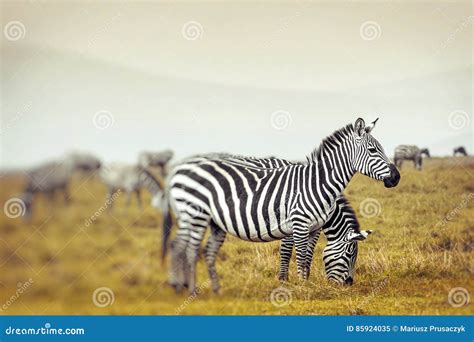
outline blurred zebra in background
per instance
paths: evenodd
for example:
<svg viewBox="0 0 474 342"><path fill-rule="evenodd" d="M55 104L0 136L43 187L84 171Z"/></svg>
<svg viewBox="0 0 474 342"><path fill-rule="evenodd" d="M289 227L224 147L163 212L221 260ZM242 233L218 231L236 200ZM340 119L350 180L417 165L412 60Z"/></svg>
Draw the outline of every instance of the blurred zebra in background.
<svg viewBox="0 0 474 342"><path fill-rule="evenodd" d="M345 197L341 196L337 200L334 208L325 224L319 229L311 231L306 257L306 263L309 272L313 259L314 249L317 243L322 229L327 239L327 244L323 252L323 259L328 280L338 283L352 285L354 277L354 272L358 251L358 241L365 240L372 230L360 230L360 226L354 211ZM282 281L288 281L288 271L294 243L292 235L282 238L280 250L280 264L279 279Z"/></svg>
<svg viewBox="0 0 474 342"><path fill-rule="evenodd" d="M80 153L75 152L67 155L61 160L46 163L25 172L27 179L23 194L20 197L25 205L25 219L30 219L32 214L32 206L37 194L44 194L49 201L53 201L57 193L62 193L64 203L68 203L70 199L69 192L69 185L71 178L75 171L86 172L92 172L99 169L102 166L100 160L90 154Z"/></svg>
<svg viewBox="0 0 474 342"><path fill-rule="evenodd" d="M415 169L422 170L422 156L425 155L429 158L431 158L429 151L427 148L420 149L420 148L414 145L400 145L395 148L394 158L394 162L397 168L401 168L402 164L404 160L408 160L413 161Z"/></svg>
<svg viewBox="0 0 474 342"><path fill-rule="evenodd" d="M159 167L162 177L165 178L168 173L168 165L170 161L174 156L174 152L170 150L165 150L160 152L143 152L139 154L138 163L141 167L145 168L152 167Z"/></svg>
<svg viewBox="0 0 474 342"><path fill-rule="evenodd" d="M464 146L460 146L455 148L454 148L453 152L453 156L457 156L455 155L460 154L464 156L468 156L467 152Z"/></svg>
<svg viewBox="0 0 474 342"><path fill-rule="evenodd" d="M70 164L72 169L76 171L81 171L82 173L86 173L93 172L101 168L101 162L98 158L91 154L87 153L75 152L67 154L64 160L65 164Z"/></svg>
<svg viewBox="0 0 474 342"><path fill-rule="evenodd" d="M100 176L102 180L107 187L107 200L111 203L109 208L112 209L113 203L112 198L115 193L120 190L125 192L127 195L127 206L130 206L132 193L135 193L139 207L142 208L141 194L141 190L144 189L148 190L152 196L152 205L159 208L163 194L163 188L159 181L145 168L139 165L128 165L115 163L103 167L100 172Z"/></svg>

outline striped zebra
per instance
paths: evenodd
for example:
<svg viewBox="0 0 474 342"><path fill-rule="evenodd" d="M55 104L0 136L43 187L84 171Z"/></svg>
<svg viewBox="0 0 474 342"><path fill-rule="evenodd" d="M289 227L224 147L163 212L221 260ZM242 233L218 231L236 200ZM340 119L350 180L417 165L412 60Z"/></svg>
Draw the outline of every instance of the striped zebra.
<svg viewBox="0 0 474 342"><path fill-rule="evenodd" d="M174 152L170 150L165 150L160 152L143 152L139 154L138 162L140 166L144 168L153 167L158 167L160 170L163 177L167 175L168 171L168 167L169 161L174 157Z"/></svg>
<svg viewBox="0 0 474 342"><path fill-rule="evenodd" d="M127 206L130 206L132 193L135 193L139 207L142 208L141 194L141 190L144 189L148 190L152 196L152 205L155 207L159 207L163 196L163 188L159 181L146 169L138 165L129 165L116 163L114 164L106 165L101 169L100 176L103 182L107 187L107 201L111 203L109 209L113 208L112 196L118 191L124 191L127 195Z"/></svg>
<svg viewBox="0 0 474 342"><path fill-rule="evenodd" d="M321 229L315 229L310 232L306 257L306 267L310 272L315 247L317 243L322 229L327 239L327 244L323 252L323 259L328 280L338 283L352 285L354 277L354 270L356 262L358 250L358 241L365 240L368 235L373 232L370 230L360 230L360 226L354 211L345 197L343 196L337 198L334 207L328 219ZM292 235L282 238L280 249L280 264L279 279L282 281L288 281L288 271L294 243Z"/></svg>
<svg viewBox="0 0 474 342"><path fill-rule="evenodd" d="M425 155L429 158L431 158L429 151L427 148L420 149L420 148L414 145L400 145L395 148L394 158L394 162L397 168L401 168L402 164L404 160L412 160L416 169L421 170L422 168L422 156Z"/></svg>
<svg viewBox="0 0 474 342"><path fill-rule="evenodd" d="M26 178L26 184L23 192L20 196L25 205L25 219L29 220L32 215L33 203L38 194L44 194L49 201L54 201L57 194L62 193L64 202L68 203L70 199L69 190L69 185L72 176L76 171L85 172L95 171L101 167L100 160L89 154L79 153L73 153L65 156L61 160L49 162L42 164L25 172Z"/></svg>
<svg viewBox="0 0 474 342"><path fill-rule="evenodd" d="M468 156L467 152L465 148L466 147L460 146L455 148L454 148L453 152L453 156L457 156L455 155L460 154L464 156Z"/></svg>
<svg viewBox="0 0 474 342"><path fill-rule="evenodd" d="M164 233L167 229L169 208L175 212L178 224L178 231L172 245L172 265L170 283L179 291L187 282L190 292L194 292L196 287L195 270L199 247L207 227L211 228L211 236L219 236L210 243L219 244L228 233L247 241L264 242L277 240L292 234L294 240L298 273L301 278L307 279L308 275L306 257L310 232L316 227L322 227L327 220L336 201L355 173L359 172L376 180L383 181L386 187L395 187L401 178L395 165L391 164L379 142L370 134L377 120L367 127L364 120L359 118L354 125L350 124L336 131L322 142L307 159L307 163L291 163L287 165L272 167L253 166L237 157L225 155L200 156L188 159L175 166L169 178L167 192L168 208L164 210ZM211 280L217 276L210 272Z"/></svg>

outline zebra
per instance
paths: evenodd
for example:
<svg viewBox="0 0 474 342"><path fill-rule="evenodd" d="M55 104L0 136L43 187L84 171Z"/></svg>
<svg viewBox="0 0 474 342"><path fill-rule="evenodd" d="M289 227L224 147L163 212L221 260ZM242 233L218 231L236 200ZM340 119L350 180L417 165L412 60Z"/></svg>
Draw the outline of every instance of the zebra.
<svg viewBox="0 0 474 342"><path fill-rule="evenodd" d="M166 176L168 172L167 167L170 160L174 157L174 152L170 150L166 150L159 152L140 152L138 160L138 164L144 168L152 167L156 167L160 168L161 173L163 177L167 177Z"/></svg>
<svg viewBox="0 0 474 342"><path fill-rule="evenodd" d="M93 172L101 168L101 162L98 158L93 155L88 153L77 152L73 152L68 154L65 158L65 162L72 164L73 169L79 171L87 173L88 172Z"/></svg>
<svg viewBox="0 0 474 342"><path fill-rule="evenodd" d="M428 149L426 148L421 149L414 145L400 145L395 148L394 158L394 162L397 168L401 168L402 164L404 160L410 160L414 162L414 167L418 170L422 170L422 156L425 155L429 158L431 158L431 156Z"/></svg>
<svg viewBox="0 0 474 342"><path fill-rule="evenodd" d="M107 165L100 170L100 178L107 187L107 200L110 204L109 209L113 209L113 203L112 199L114 194L120 190L126 192L127 196L127 206L130 206L131 200L131 194L135 192L139 208L142 208L141 193L141 189L147 189L152 196L152 205L157 208L160 207L163 194L163 188L159 181L155 178L151 172L139 165L131 165L116 163Z"/></svg>
<svg viewBox="0 0 474 342"><path fill-rule="evenodd" d="M64 201L66 204L70 202L69 188L69 184L72 176L75 171L95 171L101 167L101 161L89 154L78 153L75 153L64 156L62 160L47 162L25 172L27 180L23 192L20 196L25 205L25 220L31 219L32 213L33 203L38 194L44 194L49 201L53 201L56 194L62 192Z"/></svg>
<svg viewBox="0 0 474 342"><path fill-rule="evenodd" d="M460 154L464 156L468 156L467 152L464 146L460 146L455 148L454 148L453 152L453 156L457 156L455 155Z"/></svg>
<svg viewBox="0 0 474 342"><path fill-rule="evenodd" d="M324 140L319 147L312 152L305 163L289 163L283 166L269 167L253 166L237 157L226 155L199 156L187 159L176 165L169 177L166 195L167 205L164 209L163 243L166 244L170 209L175 212L179 229L172 244L172 263L170 283L178 292L187 282L190 293L194 293L196 286L195 269L199 247L207 227L211 228L212 243L218 251L227 232L246 241L260 242L275 241L292 234L296 251L297 270L300 278L307 279L308 273L306 258L310 230L324 225L335 202L356 172L383 182L387 188L396 187L401 177L395 165L390 162L379 142L370 134L377 120L367 127L364 120L359 117L354 124L350 124L336 131ZM216 279L217 274L211 272L211 279Z"/></svg>
<svg viewBox="0 0 474 342"><path fill-rule="evenodd" d="M306 261L308 272L310 271L315 247L317 243L322 229L327 239L327 244L323 252L323 259L328 280L341 284L352 285L354 277L354 270L356 262L358 250L358 241L364 241L373 230L360 230L360 226L354 211L347 200L344 196L340 196L336 200L335 206L329 217L321 229L316 229L310 232L306 257ZM290 235L282 239L280 247L280 260L279 281L288 281L288 271L294 243L292 235Z"/></svg>

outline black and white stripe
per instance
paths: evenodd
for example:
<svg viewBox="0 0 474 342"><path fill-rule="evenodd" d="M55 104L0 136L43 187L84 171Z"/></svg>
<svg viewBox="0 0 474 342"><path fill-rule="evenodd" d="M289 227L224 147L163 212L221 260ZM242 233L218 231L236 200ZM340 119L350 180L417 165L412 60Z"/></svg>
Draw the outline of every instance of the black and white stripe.
<svg viewBox="0 0 474 342"><path fill-rule="evenodd" d="M394 158L394 162L397 167L401 168L403 161L408 160L413 161L415 169L422 170L422 160L423 154L430 158L431 157L428 149L426 148L421 149L414 145L400 145L395 148Z"/></svg>
<svg viewBox="0 0 474 342"><path fill-rule="evenodd" d="M385 154L381 145L370 133L375 123L366 127L363 119L358 119L354 125L349 125L335 132L323 141L319 148L314 151L305 163L276 162L278 166L270 167L257 161L251 166L247 158L224 155L200 156L188 159L176 166L169 178L167 195L169 204L176 214L179 229L172 248L172 260L171 283L179 289L187 282L191 293L195 288L195 269L198 251L206 229L209 225L212 231L220 230L245 240L259 242L274 241L292 234L295 246L298 274L306 280L308 273L306 258L309 236L313 227L322 227L327 220L336 201L355 173L359 172L377 180L384 181L386 187L397 186L400 177L398 171Z"/></svg>
<svg viewBox="0 0 474 342"><path fill-rule="evenodd" d="M314 250L322 230L327 239L327 244L323 253L323 258L326 274L328 279L337 283L352 284L354 277L354 271L358 249L358 241L364 240L371 232L370 230L364 231L360 231L360 226L355 213L347 200L342 196L336 200L335 206L326 222L321 229L315 229L310 232L306 258L307 269L310 270L313 258ZM294 243L292 235L283 238L280 249L280 266L279 279L283 281L288 280L288 271Z"/></svg>

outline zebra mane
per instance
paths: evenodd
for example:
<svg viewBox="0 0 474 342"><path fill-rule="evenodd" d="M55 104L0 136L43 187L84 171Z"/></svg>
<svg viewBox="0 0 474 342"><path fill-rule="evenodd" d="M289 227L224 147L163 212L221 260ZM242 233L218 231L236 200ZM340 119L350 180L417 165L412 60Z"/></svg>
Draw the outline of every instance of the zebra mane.
<svg viewBox="0 0 474 342"><path fill-rule="evenodd" d="M315 162L321 159L322 153L327 146L332 144L337 143L344 139L349 135L350 135L354 132L354 128L353 124L349 124L344 127L335 131L329 136L325 138L317 148L313 150L313 151L307 158L307 163Z"/></svg>

